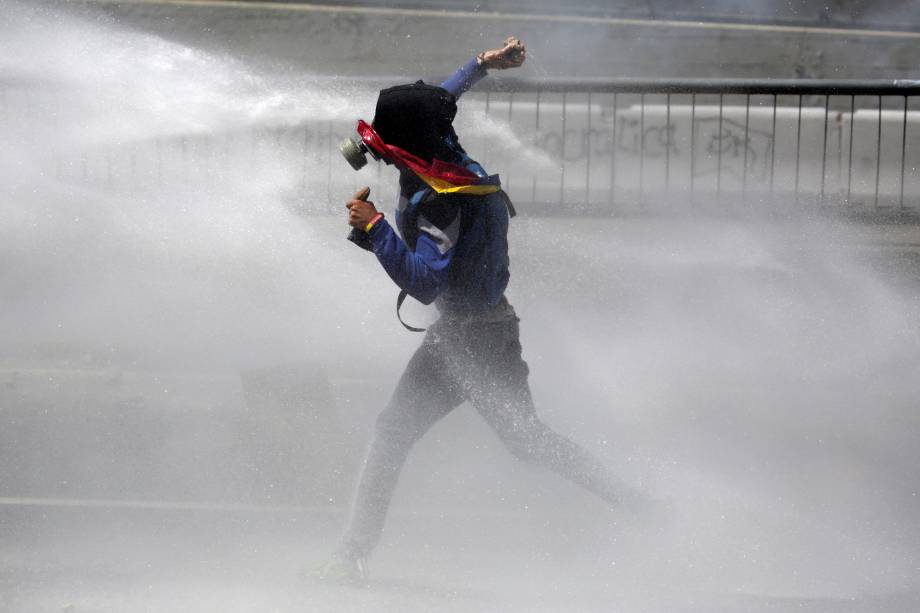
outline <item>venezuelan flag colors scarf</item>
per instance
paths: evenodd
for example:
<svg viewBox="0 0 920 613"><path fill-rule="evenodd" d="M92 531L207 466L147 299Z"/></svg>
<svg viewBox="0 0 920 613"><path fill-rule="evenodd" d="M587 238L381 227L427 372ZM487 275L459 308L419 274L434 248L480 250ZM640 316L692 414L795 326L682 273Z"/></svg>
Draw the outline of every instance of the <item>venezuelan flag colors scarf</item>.
<svg viewBox="0 0 920 613"><path fill-rule="evenodd" d="M497 174L483 178L462 166L435 159L428 162L398 147L385 143L372 127L362 120L359 120L357 130L364 143L379 155L409 169L439 194L458 194L481 195L493 193L500 190Z"/></svg>

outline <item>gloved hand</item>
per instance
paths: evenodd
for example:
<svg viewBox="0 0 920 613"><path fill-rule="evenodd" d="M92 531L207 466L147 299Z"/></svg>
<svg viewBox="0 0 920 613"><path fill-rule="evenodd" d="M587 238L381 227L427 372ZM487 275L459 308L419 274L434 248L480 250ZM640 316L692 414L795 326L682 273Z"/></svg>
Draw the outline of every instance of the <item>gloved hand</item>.
<svg viewBox="0 0 920 613"><path fill-rule="evenodd" d="M370 192L370 188L366 187L359 190L352 199L346 205L348 212L348 224L354 228L359 230L364 231L366 227L377 214L378 212L373 203L366 200L369 196Z"/></svg>
<svg viewBox="0 0 920 613"><path fill-rule="evenodd" d="M352 227L347 239L363 249L369 251L373 251L373 245L369 235L365 230L368 223L377 215L377 211L373 203L366 201L370 194L370 190L367 186L357 191L351 202L350 200L346 205L348 212L348 222Z"/></svg>
<svg viewBox="0 0 920 613"><path fill-rule="evenodd" d="M505 45L501 48L483 52L477 55L478 62L487 69L502 69L513 68L521 66L526 58L526 48L520 40L513 36L506 38Z"/></svg>

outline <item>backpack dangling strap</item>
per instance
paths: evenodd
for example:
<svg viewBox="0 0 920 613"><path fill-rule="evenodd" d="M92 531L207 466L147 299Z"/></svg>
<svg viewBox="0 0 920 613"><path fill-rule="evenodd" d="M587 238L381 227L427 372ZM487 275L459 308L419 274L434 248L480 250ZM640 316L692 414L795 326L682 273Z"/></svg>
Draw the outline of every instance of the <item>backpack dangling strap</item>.
<svg viewBox="0 0 920 613"><path fill-rule="evenodd" d="M414 332L424 332L427 330L424 328L419 328L411 326L405 323L400 314L400 309L406 298L408 294L405 290L401 290L398 296L397 300L396 311L397 317L402 325L408 330Z"/></svg>

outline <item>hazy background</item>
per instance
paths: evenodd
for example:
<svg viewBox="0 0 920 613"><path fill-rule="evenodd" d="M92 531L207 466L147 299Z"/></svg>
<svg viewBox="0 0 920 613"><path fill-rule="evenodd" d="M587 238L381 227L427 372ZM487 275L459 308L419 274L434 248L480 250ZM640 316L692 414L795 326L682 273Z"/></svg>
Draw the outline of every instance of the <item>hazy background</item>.
<svg viewBox="0 0 920 613"><path fill-rule="evenodd" d="M512 282L508 294L522 319L522 342L539 411L548 423L604 457L625 479L674 505L672 518L636 518L613 510L552 475L516 464L469 407L460 407L419 444L406 467L368 589L318 587L299 576L335 544L373 421L420 338L403 330L392 313L396 290L373 258L346 242L344 218L329 213L363 183L388 186L371 195L388 212L395 205L395 171L370 167L355 175L341 159L307 154L272 130L372 116L375 92L361 77L443 78L475 50L494 47L510 32L523 36L531 57L521 76L772 76L911 77L916 38L727 30L721 32L623 24L450 17L412 13L332 13L185 5L3 2L0 17L0 461L0 609L12 611L740 610L913 611L918 603L918 394L920 387L919 233L913 215L859 222L808 212L790 216L668 213L538 217L521 205L511 231ZM785 24L886 27L919 18L904 5L844 6L837 12L734 3L710 17ZM457 131L496 173L513 154L551 165L554 161L507 140L512 126L462 103ZM681 19L680 10L646 3L614 13L584 2L572 14ZM546 6L494 5L494 10L547 12ZM410 304L408 318L430 322L432 311ZM789 61L787 36L800 40L796 61ZM502 156L488 149L490 134L502 136Z"/></svg>

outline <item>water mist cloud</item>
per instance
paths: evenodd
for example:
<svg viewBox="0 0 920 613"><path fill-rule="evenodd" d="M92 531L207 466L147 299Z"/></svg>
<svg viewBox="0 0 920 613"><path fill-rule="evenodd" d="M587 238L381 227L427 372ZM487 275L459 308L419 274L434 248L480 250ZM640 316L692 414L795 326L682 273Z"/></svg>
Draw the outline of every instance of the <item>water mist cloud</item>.
<svg viewBox="0 0 920 613"><path fill-rule="evenodd" d="M484 543L474 556L467 538L443 529L431 538L448 552L474 557L468 568L497 567L484 599L510 594L524 611L558 589L575 604L586 585L600 594L598 610L609 609L610 595L635 590L625 604L641 610L660 589L682 607L690 594L755 594L782 597L848 599L857 595L917 590L918 504L916 399L920 393L920 319L915 282L873 266L860 227L828 220L673 216L538 218L522 207L511 228L511 299L522 318L524 353L541 417L605 457L625 479L674 504L677 530L656 536L542 473L515 465L466 406L422 441L406 471L396 506L416 529L418 506L469 513L470 534ZM376 94L356 82L308 76L264 77L243 61L175 43L107 21L75 17L56 10L6 3L0 22L0 74L19 85L6 89L0 151L0 229L1 359L35 358L34 347L57 343L128 348L111 361L126 368L230 373L309 359L340 381L348 432L367 430L416 342L392 318L394 289L373 258L346 243L342 218L308 213L333 210L350 194L344 184L396 184L393 169L349 171L342 160L305 154L303 144L280 138L272 128L370 117ZM511 162L536 165L550 181L559 162L529 144L527 134L471 101L459 111L458 133L472 155L502 174ZM506 534L487 518L496 509L513 523L533 558L525 564L494 547ZM429 549L396 529L390 545L407 560L405 576L427 570L407 548ZM105 151L121 161L148 154L153 162L132 178L130 162L106 178ZM393 194L374 192L388 212L395 208ZM103 170L83 173L80 166L99 162Z"/></svg>

